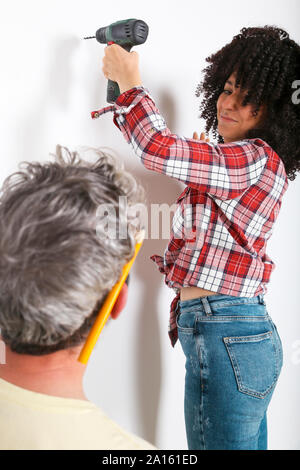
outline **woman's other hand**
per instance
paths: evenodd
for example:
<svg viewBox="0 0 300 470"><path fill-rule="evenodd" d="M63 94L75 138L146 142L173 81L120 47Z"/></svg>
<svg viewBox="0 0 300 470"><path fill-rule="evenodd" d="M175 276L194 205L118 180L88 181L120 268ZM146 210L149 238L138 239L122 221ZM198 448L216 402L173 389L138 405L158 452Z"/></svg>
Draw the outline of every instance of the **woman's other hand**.
<svg viewBox="0 0 300 470"><path fill-rule="evenodd" d="M205 138L205 134L203 131L200 135L200 139L199 137L196 131L195 133L194 131L193 135L193 139L198 140L204 140L205 142L209 142L210 140L209 138Z"/></svg>

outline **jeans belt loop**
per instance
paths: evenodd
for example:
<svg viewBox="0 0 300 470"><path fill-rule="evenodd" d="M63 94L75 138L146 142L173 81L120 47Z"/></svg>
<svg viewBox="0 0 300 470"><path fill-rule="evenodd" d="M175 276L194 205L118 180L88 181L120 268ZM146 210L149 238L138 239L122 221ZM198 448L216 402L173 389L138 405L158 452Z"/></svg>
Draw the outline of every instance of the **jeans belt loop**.
<svg viewBox="0 0 300 470"><path fill-rule="evenodd" d="M201 301L204 308L204 310L206 315L212 315L212 311L208 300L207 297L201 297Z"/></svg>
<svg viewBox="0 0 300 470"><path fill-rule="evenodd" d="M264 298L262 294L259 294L258 298L259 296L259 303L264 304L262 305L266 305L265 300L264 302Z"/></svg>

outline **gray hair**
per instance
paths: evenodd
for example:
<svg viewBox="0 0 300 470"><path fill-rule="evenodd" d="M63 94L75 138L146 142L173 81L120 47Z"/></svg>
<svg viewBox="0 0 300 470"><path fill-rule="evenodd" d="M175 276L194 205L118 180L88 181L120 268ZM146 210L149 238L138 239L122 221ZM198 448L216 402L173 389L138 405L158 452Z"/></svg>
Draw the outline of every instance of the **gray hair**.
<svg viewBox="0 0 300 470"><path fill-rule="evenodd" d="M95 163L85 161L78 152L70 152L66 147L56 146L55 162L22 162L19 166L20 170L8 177L3 184L0 197L0 330L3 340L15 351L39 355L72 346L81 342L85 335L75 335L82 325L90 327L89 320L93 311L98 308L120 276L124 265L134 254L136 227L130 218L126 219L119 209L119 196L126 196L128 207L144 202L144 189L116 160L112 155L95 148L82 148L82 152L91 152L98 157ZM99 219L97 222L97 207L105 204L113 205L115 212L109 211L109 215L128 225L127 237L99 237ZM74 333L76 338L73 342L68 340Z"/></svg>

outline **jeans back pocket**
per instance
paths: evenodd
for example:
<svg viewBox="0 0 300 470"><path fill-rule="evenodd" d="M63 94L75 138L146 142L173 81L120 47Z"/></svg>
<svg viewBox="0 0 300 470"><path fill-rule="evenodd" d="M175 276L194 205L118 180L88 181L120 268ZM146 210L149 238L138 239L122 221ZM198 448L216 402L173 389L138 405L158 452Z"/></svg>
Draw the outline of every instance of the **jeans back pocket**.
<svg viewBox="0 0 300 470"><path fill-rule="evenodd" d="M281 362L275 342L273 331L269 331L264 333L250 336L245 336L227 337L223 338L234 372L238 388L240 392L259 398L264 398L273 388L279 376L281 367Z"/></svg>

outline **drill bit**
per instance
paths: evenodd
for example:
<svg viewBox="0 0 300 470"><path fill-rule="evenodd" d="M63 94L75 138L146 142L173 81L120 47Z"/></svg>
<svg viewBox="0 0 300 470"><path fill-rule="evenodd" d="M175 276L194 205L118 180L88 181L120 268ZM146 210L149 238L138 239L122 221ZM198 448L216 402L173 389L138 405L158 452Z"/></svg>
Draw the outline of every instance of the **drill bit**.
<svg viewBox="0 0 300 470"><path fill-rule="evenodd" d="M89 37L85 37L82 39L89 39L96 38L96 36L93 36Z"/></svg>

